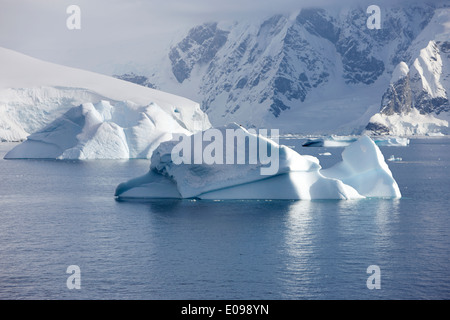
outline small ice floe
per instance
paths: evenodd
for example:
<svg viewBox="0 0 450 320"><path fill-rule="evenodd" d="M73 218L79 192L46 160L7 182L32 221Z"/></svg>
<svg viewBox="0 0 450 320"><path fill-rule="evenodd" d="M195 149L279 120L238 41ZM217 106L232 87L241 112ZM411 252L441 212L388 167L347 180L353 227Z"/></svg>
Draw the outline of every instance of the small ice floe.
<svg viewBox="0 0 450 320"><path fill-rule="evenodd" d="M319 155L325 156L329 156L333 155L329 152L324 152L326 153L319 153Z"/></svg>
<svg viewBox="0 0 450 320"><path fill-rule="evenodd" d="M392 156L386 160L391 161L402 161L402 158L400 157L395 157L394 155L390 155Z"/></svg>

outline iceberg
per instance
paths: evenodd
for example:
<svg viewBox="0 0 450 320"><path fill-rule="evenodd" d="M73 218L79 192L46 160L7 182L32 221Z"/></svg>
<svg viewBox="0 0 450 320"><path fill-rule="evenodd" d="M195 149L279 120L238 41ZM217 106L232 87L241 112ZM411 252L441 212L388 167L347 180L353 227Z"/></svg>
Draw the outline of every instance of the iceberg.
<svg viewBox="0 0 450 320"><path fill-rule="evenodd" d="M306 147L345 147L356 141L358 139L355 137L343 137L333 136L330 136L326 137L313 139L309 139L301 146Z"/></svg>
<svg viewBox="0 0 450 320"><path fill-rule="evenodd" d="M408 146L410 142L411 141L407 138L401 137L386 137L384 138L375 138L374 141L378 146Z"/></svg>
<svg viewBox="0 0 450 320"><path fill-rule="evenodd" d="M172 139L172 133L192 134L172 117L154 103L141 107L132 102L119 102L113 105L108 101L103 100L96 104L86 103L72 108L63 115L38 132L31 134L25 141L14 148L6 154L5 159L24 158L69 159L113 159L150 158L151 154L161 142Z"/></svg>
<svg viewBox="0 0 450 320"><path fill-rule="evenodd" d="M234 130L244 136L246 160L252 158L250 146L258 144L260 150L271 149L271 156L278 155L276 173L268 175L261 174L261 168L267 167L267 162L258 161L253 163L249 161L240 164L212 163L189 161L179 163L173 153L179 143L177 139L161 143L152 155L150 169L146 175L119 184L114 194L117 200L172 198L179 199L246 200L272 200L276 199L297 200L328 199L359 199L371 197L401 198L401 193L377 145L368 136L362 136L345 149L342 155L343 160L329 169L322 169L319 160L314 156L301 155L295 151L268 138L263 137L235 124L225 126L209 130L216 130L224 135L226 130ZM208 130L187 137L194 150L196 141L209 141L201 138ZM204 152L212 150L210 144L202 144L200 150ZM235 145L233 149L236 159L240 151Z"/></svg>
<svg viewBox="0 0 450 320"><path fill-rule="evenodd" d="M344 147L348 146L354 142L358 139L358 137L336 136L327 136L329 137L324 137L312 139L309 139L301 146L306 147ZM408 146L410 141L408 138L398 137L378 137L373 141L379 146Z"/></svg>
<svg viewBox="0 0 450 320"><path fill-rule="evenodd" d="M161 117L167 120L167 134L173 126L178 130L180 126L193 133L211 127L210 121L197 102L172 94L149 88L101 74L42 61L8 49L0 47L0 131L0 141L24 141L29 138L26 143L15 152L18 156L26 149L34 149L34 151L26 150L27 155L37 154L41 157L54 157L60 155L70 148L76 147L68 153L67 158L75 157L81 148L83 152L80 157L106 157L105 149L95 143L112 137L112 141L102 141L109 145L108 150L121 152L109 154L114 158L126 155L126 141L132 158L137 151L132 149L146 150L143 144L148 146L146 135L156 136L164 127L160 121L155 132L140 132L138 137L138 131L152 127L151 122ZM51 128L64 131L65 137L72 137L70 141L64 142L57 137L58 132L50 133ZM106 103L112 104L112 118L108 118L107 109L111 109ZM69 123L74 117L87 123ZM81 129L83 133L78 139L73 135ZM150 116L145 110L151 105L156 106L152 108ZM94 134L92 143L85 139ZM99 148L101 153L97 156L95 149ZM85 144L85 146L78 148L77 143ZM145 113L149 120L142 118ZM178 128L173 122L179 122ZM56 142L53 147L49 144ZM40 146L44 149L40 152Z"/></svg>

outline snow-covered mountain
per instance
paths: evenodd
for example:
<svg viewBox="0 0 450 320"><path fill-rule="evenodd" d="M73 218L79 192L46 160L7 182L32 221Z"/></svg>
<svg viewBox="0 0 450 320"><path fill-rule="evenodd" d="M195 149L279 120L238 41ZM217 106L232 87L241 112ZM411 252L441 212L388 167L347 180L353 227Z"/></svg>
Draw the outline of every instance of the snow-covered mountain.
<svg viewBox="0 0 450 320"><path fill-rule="evenodd" d="M399 63L394 72L388 88L382 97L381 108L380 112L373 116L366 128L368 133L377 134L393 134L397 135L450 134L449 124L450 118L450 105L449 101L450 85L450 9L441 9L436 12L432 20L411 45L409 49L409 59Z"/></svg>
<svg viewBox="0 0 450 320"><path fill-rule="evenodd" d="M402 61L409 68L417 64L416 72L410 75L410 90L415 102L410 111L426 114L446 111L448 104L447 93L450 88L448 84L449 71L447 66L449 42L448 24L450 8L443 1L433 3L406 3L381 6L381 29L369 29L367 7L337 8L304 8L289 15L277 14L262 20L206 23L190 29L184 38L172 47L160 64L143 80L159 88L199 101L213 124L217 126L235 122L251 127L279 128L284 133L323 134L353 134L363 132L370 120L369 130L385 126L387 121L381 122L372 117L382 109L381 115L386 115L393 74ZM407 106L390 108L396 116L402 110L409 110ZM393 133L394 128L383 131ZM438 28L441 35L436 38ZM421 85L425 82L433 86Z"/></svg>
<svg viewBox="0 0 450 320"><path fill-rule="evenodd" d="M208 118L200 109L199 104L188 99L107 76L41 61L8 49L0 48L0 139L5 141L18 141L26 139L28 135L32 134L26 142L39 141L39 146L33 143L33 148L43 150L42 146L51 144L52 157L62 154L67 149L71 149L67 157L87 158L108 156L108 152L101 150L102 145L124 144L119 157L147 157L151 143L170 138L163 133L176 132L194 132L211 127ZM18 157L31 150L23 150L10 157ZM149 141L149 137L153 137L155 141ZM46 156L40 152L41 158Z"/></svg>

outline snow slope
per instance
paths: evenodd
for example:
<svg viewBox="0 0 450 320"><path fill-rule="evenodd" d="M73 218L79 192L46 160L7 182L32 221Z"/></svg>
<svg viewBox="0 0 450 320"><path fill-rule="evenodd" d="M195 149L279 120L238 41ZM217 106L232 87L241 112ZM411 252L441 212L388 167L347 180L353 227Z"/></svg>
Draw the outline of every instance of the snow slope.
<svg viewBox="0 0 450 320"><path fill-rule="evenodd" d="M278 168L274 173L267 175L261 174L260 169L265 165L260 161L251 164L249 160L242 164L210 163L177 163L172 152L179 141L168 141L161 144L153 154L149 174L121 184L117 187L115 195L120 199L153 198L194 198L219 200L224 199L356 199L367 197L385 197L396 198L401 197L399 189L378 147L369 137L363 136L343 151L343 161L326 170L322 170L317 158L310 156L303 156L288 147L280 145L267 138L263 139L235 124L216 128L225 136L225 131L230 129L238 131L248 139L245 149L246 158L251 159L251 141L258 140L260 150L271 148L272 153L279 156ZM209 130L189 136L193 146L200 136ZM234 157L238 156L239 149L233 148ZM200 147L205 153L210 145Z"/></svg>
<svg viewBox="0 0 450 320"><path fill-rule="evenodd" d="M87 103L94 104L104 101L118 109L128 110L135 117L145 108L151 105L156 105L172 122L176 122L183 129L193 132L210 127L209 121L206 115L201 111L198 103L182 97L145 87L111 77L42 61L5 48L0 48L0 140L17 141L24 140L27 136L40 130L63 115L71 109ZM160 123L158 130L168 132L174 125L170 123L165 131L164 123ZM86 135L78 139L86 144ZM103 130L106 126L100 126Z"/></svg>

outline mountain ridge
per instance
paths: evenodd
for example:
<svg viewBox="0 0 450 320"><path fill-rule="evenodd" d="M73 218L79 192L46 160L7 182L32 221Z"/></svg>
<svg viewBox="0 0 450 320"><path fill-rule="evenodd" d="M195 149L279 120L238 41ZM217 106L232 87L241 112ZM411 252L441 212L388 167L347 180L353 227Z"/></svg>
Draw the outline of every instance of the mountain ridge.
<svg viewBox="0 0 450 320"><path fill-rule="evenodd" d="M239 21L222 26L221 21L202 24L187 31L186 36L167 52L164 65L147 77L149 82L162 89L199 101L203 110L207 113L213 125L223 125L230 122L238 122L247 127L276 127L287 133L314 134L358 134L370 131L371 118L383 110L394 70L401 62L410 67L430 41L434 41L435 34L430 31L424 35L424 29L437 30L448 17L437 19L438 12L449 12L449 8L441 5L415 3L409 6L382 6L381 29L368 29L366 23L369 16L365 7L331 10L324 8L305 8L291 14L276 14L257 21ZM437 110L428 108L427 113L431 114ZM409 90L420 90L414 84ZM450 90L446 82L443 91ZM425 95L421 101L428 101ZM439 104L446 105L444 99ZM396 131L388 128L387 132Z"/></svg>

